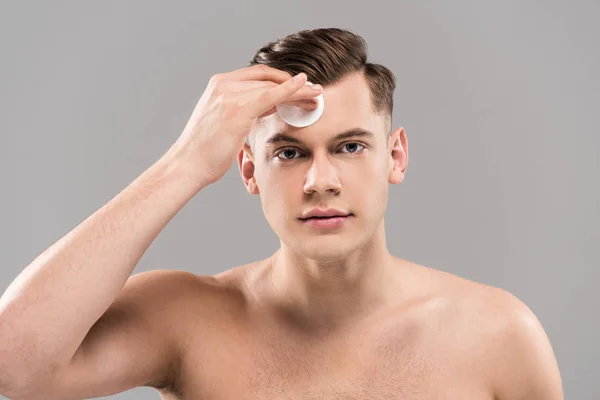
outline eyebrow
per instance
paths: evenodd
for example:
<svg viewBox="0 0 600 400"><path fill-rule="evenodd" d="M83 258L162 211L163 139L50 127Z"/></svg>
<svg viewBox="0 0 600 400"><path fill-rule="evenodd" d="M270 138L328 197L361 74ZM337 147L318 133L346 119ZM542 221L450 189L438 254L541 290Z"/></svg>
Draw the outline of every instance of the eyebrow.
<svg viewBox="0 0 600 400"><path fill-rule="evenodd" d="M360 137L368 139L375 139L376 137L374 133L368 130L360 128L354 128L347 131L341 133L332 138L331 141L337 141L343 139L349 138ZM294 143L303 145L304 143L300 140L292 136L286 134L282 132L278 132L270 137L266 141L266 146L282 142Z"/></svg>

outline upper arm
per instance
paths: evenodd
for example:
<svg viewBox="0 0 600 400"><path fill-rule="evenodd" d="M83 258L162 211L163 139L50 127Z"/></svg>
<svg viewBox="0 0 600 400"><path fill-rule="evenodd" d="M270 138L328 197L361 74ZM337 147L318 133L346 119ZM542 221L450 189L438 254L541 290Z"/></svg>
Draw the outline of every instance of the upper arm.
<svg viewBox="0 0 600 400"><path fill-rule="evenodd" d="M111 395L141 386L150 386L162 389L172 384L177 366L180 349L182 330L176 324L182 323L176 317L175 309L185 300L186 289L193 286L193 274L182 271L155 270L134 275L130 277L113 303L97 322L93 325L70 362L45 381L34 384L29 393L22 396L23 399L78 399Z"/></svg>
<svg viewBox="0 0 600 400"><path fill-rule="evenodd" d="M537 317L524 303L510 293L503 291L503 302L505 310L502 317L502 326L495 338L493 354L491 361L493 368L492 374L494 385L495 400L563 400L564 396L559 369L550 341Z"/></svg>

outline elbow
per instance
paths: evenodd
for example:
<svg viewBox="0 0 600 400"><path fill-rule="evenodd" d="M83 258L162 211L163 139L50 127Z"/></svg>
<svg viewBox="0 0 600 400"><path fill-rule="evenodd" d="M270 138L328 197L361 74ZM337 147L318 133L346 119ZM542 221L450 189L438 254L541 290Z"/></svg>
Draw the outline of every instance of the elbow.
<svg viewBox="0 0 600 400"><path fill-rule="evenodd" d="M40 387L32 382L29 382L27 385L22 379L21 383L10 383L2 382L2 385L0 385L0 395L5 397L11 400L39 400L44 399L48 400L48 396L44 394L44 391L40 389Z"/></svg>
<svg viewBox="0 0 600 400"><path fill-rule="evenodd" d="M2 383L0 385L0 396L3 396L11 400L27 400L27 395L25 390L13 382L5 382L5 376L2 376L0 379L2 379Z"/></svg>
<svg viewBox="0 0 600 400"><path fill-rule="evenodd" d="M27 393L25 381L22 377L15 377L13 373L2 370L0 373L0 395L12 400L23 400L27 399Z"/></svg>
<svg viewBox="0 0 600 400"><path fill-rule="evenodd" d="M0 333L0 343L13 343L12 347L0 346L0 395L12 400L19 400L48 399L40 388L44 387L51 379L55 374L58 367L54 364L38 360L34 355L41 353L32 348L23 346L14 346L15 341L10 338L6 341L6 336Z"/></svg>
<svg viewBox="0 0 600 400"><path fill-rule="evenodd" d="M47 377L51 375L50 371L46 371L44 375L34 375L24 372L19 372L19 369L2 368L0 371L0 395L12 400L34 400L43 399L48 400L48 396L44 394L43 383L48 380L42 376Z"/></svg>

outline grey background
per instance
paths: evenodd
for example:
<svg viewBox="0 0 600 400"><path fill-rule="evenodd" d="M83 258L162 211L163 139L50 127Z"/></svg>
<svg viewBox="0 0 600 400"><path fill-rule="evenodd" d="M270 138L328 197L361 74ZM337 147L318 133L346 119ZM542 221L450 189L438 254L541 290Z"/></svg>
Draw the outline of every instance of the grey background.
<svg viewBox="0 0 600 400"><path fill-rule="evenodd" d="M350 29L368 40L370 60L391 67L398 79L393 124L405 127L409 142L409 164L405 183L391 186L385 220L390 251L396 256L508 290L525 302L536 313L551 340L561 371L566 399L600 399L600 358L598 308L600 197L597 118L600 102L599 1L562 1L504 1L300 2L106 1L0 2L0 129L1 135L0 182L0 289L5 290L18 273L45 249L120 192L166 151L179 135L212 74L244 67L261 45L301 29L333 26ZM154 269L184 269L200 274L211 274L270 255L279 245L260 208L260 199L246 193L235 163L224 178L196 195L160 234L143 257L133 273ZM152 388L139 388L111 397L117 399L160 398Z"/></svg>

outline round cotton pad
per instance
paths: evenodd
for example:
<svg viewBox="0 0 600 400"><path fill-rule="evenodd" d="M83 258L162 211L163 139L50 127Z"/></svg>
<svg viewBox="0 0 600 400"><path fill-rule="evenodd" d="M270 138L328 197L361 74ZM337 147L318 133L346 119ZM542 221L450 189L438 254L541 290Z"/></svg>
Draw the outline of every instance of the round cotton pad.
<svg viewBox="0 0 600 400"><path fill-rule="evenodd" d="M297 127L306 127L316 122L321 116L324 110L324 100L322 94L316 97L317 103L317 108L313 110L307 110L298 106L282 104L276 105L277 112L282 119L288 124ZM309 82L306 82L307 85L313 85Z"/></svg>

